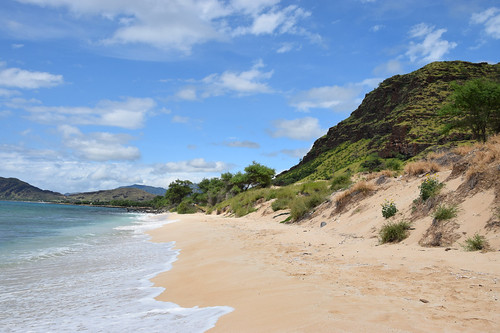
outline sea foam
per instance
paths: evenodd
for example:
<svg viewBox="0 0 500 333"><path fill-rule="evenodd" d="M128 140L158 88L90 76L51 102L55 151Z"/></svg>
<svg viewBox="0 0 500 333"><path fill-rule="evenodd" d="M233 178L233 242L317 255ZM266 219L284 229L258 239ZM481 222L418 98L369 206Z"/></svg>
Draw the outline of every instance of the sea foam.
<svg viewBox="0 0 500 333"><path fill-rule="evenodd" d="M24 252L18 248L17 260L0 268L0 325L2 332L73 332L77 331L102 332L203 332L214 326L219 317L232 311L230 307L225 306L182 308L173 303L158 301L154 299L165 289L153 286L150 279L159 273L170 269L179 252L173 249L173 243L152 243L144 232L158 227L166 223L166 219L151 215L134 215L120 214L122 225L106 228L80 228L81 233L71 232L72 236L65 235L59 244L40 249L27 248Z"/></svg>

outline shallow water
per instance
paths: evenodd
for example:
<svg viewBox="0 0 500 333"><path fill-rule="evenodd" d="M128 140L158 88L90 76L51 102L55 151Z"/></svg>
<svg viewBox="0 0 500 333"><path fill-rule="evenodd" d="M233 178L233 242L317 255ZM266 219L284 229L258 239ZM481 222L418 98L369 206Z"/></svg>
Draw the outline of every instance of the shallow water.
<svg viewBox="0 0 500 333"><path fill-rule="evenodd" d="M158 273L169 269L177 254L172 243L151 243L143 232L162 225L166 221L159 221L148 215L131 214L119 209L32 203L0 202L0 326L2 332L74 332L78 331L101 332L203 332L213 326L220 316L231 311L230 307L182 308L172 303L153 300L163 289L153 287L149 279Z"/></svg>

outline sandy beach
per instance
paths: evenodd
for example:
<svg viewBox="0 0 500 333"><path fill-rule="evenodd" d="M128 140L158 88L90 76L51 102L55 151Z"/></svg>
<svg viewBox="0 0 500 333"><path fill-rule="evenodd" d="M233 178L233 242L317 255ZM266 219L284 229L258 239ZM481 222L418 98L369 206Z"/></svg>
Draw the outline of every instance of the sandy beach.
<svg viewBox="0 0 500 333"><path fill-rule="evenodd" d="M152 282L166 289L157 299L176 303L184 307L231 306L235 311L221 317L211 332L479 332L497 332L500 328L500 269L498 252L466 252L457 247L433 248L421 247L410 238L399 244L379 245L376 236L369 237L370 232L354 233L339 232L335 226L322 227L313 219L307 223L291 225L278 223L273 214L263 214L262 209L242 219L203 214L183 215L169 214L169 219L178 221L151 232L154 242L175 241L180 254L172 269L155 277Z"/></svg>

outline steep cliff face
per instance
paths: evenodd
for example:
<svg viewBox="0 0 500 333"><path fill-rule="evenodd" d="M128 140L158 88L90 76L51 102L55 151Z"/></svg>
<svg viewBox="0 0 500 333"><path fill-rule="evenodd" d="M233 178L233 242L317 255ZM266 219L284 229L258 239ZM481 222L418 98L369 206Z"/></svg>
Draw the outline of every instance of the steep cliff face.
<svg viewBox="0 0 500 333"><path fill-rule="evenodd" d="M500 64L492 65L485 63L471 63L459 61L435 62L406 75L397 75L383 81L378 88L367 94L359 107L345 120L330 128L327 134L316 141L311 149L299 164L277 176L277 182L283 184L292 183L305 178L312 179L328 178L333 172L365 157L369 154L375 153L384 158L399 156L413 157L428 147L452 141L470 139L469 133L457 131L445 136L440 133L444 122L436 116L437 111L443 106L451 92L450 83L454 81L461 82L476 78L484 78L500 81Z"/></svg>

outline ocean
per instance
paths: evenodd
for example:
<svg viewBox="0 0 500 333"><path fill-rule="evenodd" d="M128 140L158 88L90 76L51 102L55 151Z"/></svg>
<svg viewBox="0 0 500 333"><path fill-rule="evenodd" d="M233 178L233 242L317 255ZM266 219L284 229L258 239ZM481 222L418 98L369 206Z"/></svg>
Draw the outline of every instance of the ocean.
<svg viewBox="0 0 500 333"><path fill-rule="evenodd" d="M219 317L231 311L229 307L222 306L203 308L182 308L173 303L157 301L153 299L162 292L163 288L154 287L149 280L160 272L169 270L179 251L173 249L173 243L152 243L144 232L158 227L167 222L153 215L129 213L122 209L96 207L0 201L0 332L203 332L214 326Z"/></svg>

